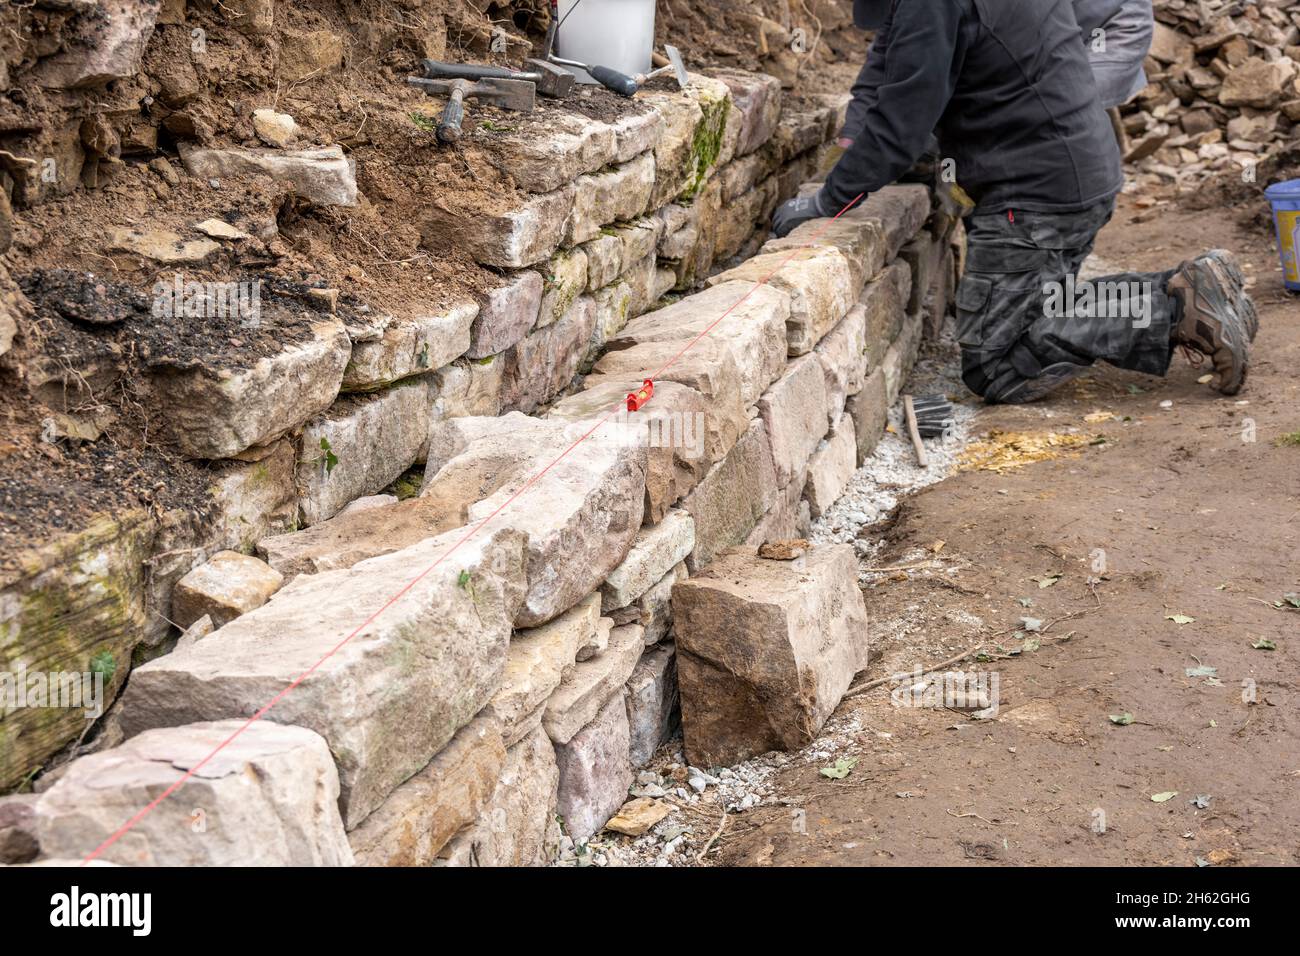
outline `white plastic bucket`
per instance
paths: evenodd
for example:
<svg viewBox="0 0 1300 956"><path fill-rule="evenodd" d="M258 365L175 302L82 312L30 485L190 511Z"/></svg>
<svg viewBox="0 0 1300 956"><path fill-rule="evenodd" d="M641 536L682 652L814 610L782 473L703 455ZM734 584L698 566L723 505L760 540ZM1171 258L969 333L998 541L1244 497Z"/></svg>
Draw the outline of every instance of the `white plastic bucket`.
<svg viewBox="0 0 1300 956"><path fill-rule="evenodd" d="M563 24L556 35L555 52L559 57L589 64L605 66L631 76L650 71L655 29L655 0L559 0L559 18ZM584 71L573 69L580 82L595 83ZM566 16L576 4L577 8L566 21Z"/></svg>

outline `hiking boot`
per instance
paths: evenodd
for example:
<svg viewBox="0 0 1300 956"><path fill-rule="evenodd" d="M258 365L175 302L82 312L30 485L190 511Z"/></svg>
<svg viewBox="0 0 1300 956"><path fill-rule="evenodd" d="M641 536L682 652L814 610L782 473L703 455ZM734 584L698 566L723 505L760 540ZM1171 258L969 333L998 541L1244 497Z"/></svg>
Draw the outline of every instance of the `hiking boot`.
<svg viewBox="0 0 1300 956"><path fill-rule="evenodd" d="M1254 341L1258 328L1258 317L1256 309L1245 288L1245 277L1234 256L1228 250L1214 249L1206 253L1201 258L1211 260L1225 274L1236 290L1237 311L1245 324L1250 341Z"/></svg>
<svg viewBox="0 0 1300 956"><path fill-rule="evenodd" d="M1168 291L1179 298L1182 304L1182 316L1173 333L1175 343L1209 358L1215 373L1214 387L1226 395L1237 394L1245 380L1249 359L1249 329L1239 301L1243 297L1224 264L1225 260L1216 252L1200 256L1183 264L1168 284Z"/></svg>

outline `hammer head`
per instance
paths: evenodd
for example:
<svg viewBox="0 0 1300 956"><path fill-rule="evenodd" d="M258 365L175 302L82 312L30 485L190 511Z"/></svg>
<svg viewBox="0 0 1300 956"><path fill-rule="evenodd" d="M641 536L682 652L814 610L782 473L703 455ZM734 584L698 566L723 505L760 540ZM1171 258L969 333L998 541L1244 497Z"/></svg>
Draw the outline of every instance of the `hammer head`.
<svg viewBox="0 0 1300 956"><path fill-rule="evenodd" d="M531 81L511 79L485 78L468 85L464 96L475 98L481 103L496 106L503 109L522 112L532 112L535 107L536 85Z"/></svg>
<svg viewBox="0 0 1300 956"><path fill-rule="evenodd" d="M494 78L484 78L473 82L463 79L435 79L419 77L409 77L407 82L420 88L430 95L450 96L455 91L459 90L464 98L475 98L482 104L492 105L504 109L522 112L532 112L535 107L536 85L531 81Z"/></svg>
<svg viewBox="0 0 1300 956"><path fill-rule="evenodd" d="M546 60L540 59L529 59L525 61L525 70L536 75L534 81L540 95L559 98L568 95L572 90L576 78L573 73L563 69Z"/></svg>

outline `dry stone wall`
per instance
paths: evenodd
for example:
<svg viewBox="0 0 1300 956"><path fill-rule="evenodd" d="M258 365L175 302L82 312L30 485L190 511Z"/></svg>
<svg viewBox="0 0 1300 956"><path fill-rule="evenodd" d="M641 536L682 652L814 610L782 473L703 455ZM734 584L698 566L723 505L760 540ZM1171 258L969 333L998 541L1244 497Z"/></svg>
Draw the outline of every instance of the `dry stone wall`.
<svg viewBox="0 0 1300 956"><path fill-rule="evenodd" d="M213 520L173 529L173 558L119 599L123 660L144 637L147 603L166 616L181 580L189 629L169 653L176 632L153 633L154 658L132 670L95 753L75 759L6 817L63 857L89 851L127 817L132 794L169 781L203 743L295 684L264 719L269 723L204 778L213 846L186 847L169 815L151 813L105 855L117 863L176 863L240 859L289 864L528 865L549 862L562 839L587 840L623 805L635 770L677 726L679 689L672 609L674 593L733 549L798 535L838 496L877 438L922 338L926 311L942 316L956 252L924 185L890 186L844 216L765 243L770 211L818 173L823 147L841 122L842 101L784 110L774 78L730 71L715 78L694 76L687 94L648 93L645 112L612 124L574 116L545 141L501 140L494 160L530 192L509 215L472 219L444 212L426 228L451 231L502 276L497 289L437 314L327 323L270 367L210 384L173 383L207 413L185 429L198 454L216 457ZM30 771L82 728L50 727L3 782ZM227 804L226 787L249 768L263 779L257 804ZM643 410L592 429L653 375L656 394ZM825 686L845 685L860 655L840 653ZM125 788L96 788L91 771L121 767ZM421 465L405 501L380 493ZM117 540L124 566L150 557L130 552L127 519ZM6 587L5 598L33 592L37 570ZM228 578L194 572L216 553ZM684 355L681 350L744 296L744 301ZM97 627L102 609L87 607L82 624ZM266 565L235 560L253 549Z"/></svg>

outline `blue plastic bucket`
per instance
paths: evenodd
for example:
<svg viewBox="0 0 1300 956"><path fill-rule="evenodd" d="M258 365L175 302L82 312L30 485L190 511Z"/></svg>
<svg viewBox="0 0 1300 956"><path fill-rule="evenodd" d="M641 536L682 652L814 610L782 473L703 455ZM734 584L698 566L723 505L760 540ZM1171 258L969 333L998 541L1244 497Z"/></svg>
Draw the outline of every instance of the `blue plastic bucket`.
<svg viewBox="0 0 1300 956"><path fill-rule="evenodd" d="M1271 203L1276 230L1285 286L1290 291L1300 292L1300 179L1293 179L1271 185L1265 191L1265 196Z"/></svg>

